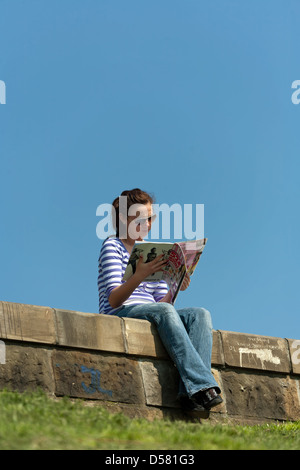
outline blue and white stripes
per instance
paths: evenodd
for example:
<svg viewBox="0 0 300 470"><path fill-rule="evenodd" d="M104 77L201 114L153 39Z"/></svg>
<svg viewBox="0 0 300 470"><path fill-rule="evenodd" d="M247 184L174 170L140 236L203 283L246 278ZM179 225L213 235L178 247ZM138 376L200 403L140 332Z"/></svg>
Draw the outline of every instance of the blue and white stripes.
<svg viewBox="0 0 300 470"><path fill-rule="evenodd" d="M99 313L110 314L115 314L120 308L113 309L110 305L108 301L109 296L113 289L117 287L123 283L122 279L129 259L129 254L125 247L119 238L115 237L110 237L104 241L100 252L99 261L98 287L99 297ZM167 284L163 281L157 282L143 282L138 287L124 303L123 305L140 304L159 301L167 294L168 290Z"/></svg>

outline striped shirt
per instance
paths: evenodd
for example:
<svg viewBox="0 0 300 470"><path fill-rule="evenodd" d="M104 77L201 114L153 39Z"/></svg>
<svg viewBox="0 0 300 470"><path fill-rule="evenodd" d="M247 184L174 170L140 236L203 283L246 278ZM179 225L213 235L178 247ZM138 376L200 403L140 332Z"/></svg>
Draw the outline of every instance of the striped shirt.
<svg viewBox="0 0 300 470"><path fill-rule="evenodd" d="M120 239L116 237L110 237L104 241L100 252L98 270L99 313L110 314L115 314L121 307L113 309L109 304L108 299L113 289L117 287L123 283L122 279L130 256L127 250ZM140 304L160 301L168 293L168 288L165 281L159 281L155 282L142 282L122 305Z"/></svg>

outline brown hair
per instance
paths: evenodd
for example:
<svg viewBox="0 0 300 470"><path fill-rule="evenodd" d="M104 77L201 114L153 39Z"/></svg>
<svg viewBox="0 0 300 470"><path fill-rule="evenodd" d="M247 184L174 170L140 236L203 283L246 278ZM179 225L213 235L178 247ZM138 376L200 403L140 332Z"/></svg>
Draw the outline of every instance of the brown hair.
<svg viewBox="0 0 300 470"><path fill-rule="evenodd" d="M137 204L145 204L149 203L153 204L154 200L154 197L138 188L130 190L125 190L112 202L113 210L112 216L113 221L113 225L116 231L116 236L119 237L119 224L120 220L119 217L119 213L120 201L119 200L120 196L127 196L127 211L132 205Z"/></svg>

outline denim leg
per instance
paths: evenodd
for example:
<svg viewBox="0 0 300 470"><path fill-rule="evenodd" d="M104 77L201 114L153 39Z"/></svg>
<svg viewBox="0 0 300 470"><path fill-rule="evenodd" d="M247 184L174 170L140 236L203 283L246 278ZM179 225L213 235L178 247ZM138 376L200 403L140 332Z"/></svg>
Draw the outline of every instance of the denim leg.
<svg viewBox="0 0 300 470"><path fill-rule="evenodd" d="M212 330L213 330L212 322L210 312L203 308L184 308L177 311L183 323L192 344L198 353L203 363L209 374L213 377L211 373L211 359L213 340ZM181 380L179 388L179 395L183 395L186 394L185 388L183 383ZM216 383L213 387L217 388L218 393L222 392Z"/></svg>
<svg viewBox="0 0 300 470"><path fill-rule="evenodd" d="M201 390L214 387L220 390L211 372L211 367L210 362L212 342L212 330L209 312L204 309L182 309L177 312L175 308L170 304L161 302L162 303L153 303L123 306L117 314L120 317L127 317L147 320L155 324L161 339L166 349L177 368L182 381L185 387L180 386L180 393L189 395L190 396Z"/></svg>

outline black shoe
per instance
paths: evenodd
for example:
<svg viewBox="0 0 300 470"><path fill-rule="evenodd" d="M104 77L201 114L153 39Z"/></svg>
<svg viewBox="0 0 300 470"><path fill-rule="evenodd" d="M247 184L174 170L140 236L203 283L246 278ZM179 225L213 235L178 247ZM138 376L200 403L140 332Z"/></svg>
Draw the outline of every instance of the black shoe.
<svg viewBox="0 0 300 470"><path fill-rule="evenodd" d="M182 408L184 412L188 414L189 416L194 417L206 418L210 415L209 414L208 410L201 404L196 401L193 397L189 398L188 396L181 396L179 399Z"/></svg>
<svg viewBox="0 0 300 470"><path fill-rule="evenodd" d="M216 392L215 388L211 388L206 390L197 393L192 397L197 403L205 409L208 410L222 403L224 401L223 400L220 395Z"/></svg>

